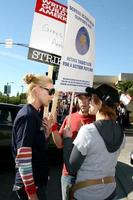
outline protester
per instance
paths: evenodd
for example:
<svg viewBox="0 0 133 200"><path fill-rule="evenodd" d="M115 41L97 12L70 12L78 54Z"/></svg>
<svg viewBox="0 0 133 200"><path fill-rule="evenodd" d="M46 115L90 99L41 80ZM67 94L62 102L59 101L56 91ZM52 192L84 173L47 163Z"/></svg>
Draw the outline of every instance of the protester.
<svg viewBox="0 0 133 200"><path fill-rule="evenodd" d="M126 126L126 111L127 113L126 108L122 102L120 102L118 108L117 107L118 111L118 120L123 129L124 130Z"/></svg>
<svg viewBox="0 0 133 200"><path fill-rule="evenodd" d="M76 93L78 100L79 111L76 112L71 114L70 116L66 116L60 129L58 133L58 130L53 131L53 139L58 148L63 148L63 139L62 137L63 131L66 125L70 124L72 131L72 140L76 138L78 131L82 125L90 123L94 121L95 120L95 116L94 115L90 115L88 114L89 110L89 98L90 98L87 93ZM68 172L66 169L65 164L63 167L61 180L62 194L62 198L63 200L67 200L68 198L68 189L73 182L75 181L75 177L72 176L68 174Z"/></svg>
<svg viewBox="0 0 133 200"><path fill-rule="evenodd" d="M46 154L47 148L47 139L49 136L51 127L50 120L46 118L42 119L39 113L42 106L46 108L51 101L52 101L53 97L55 91L53 87L52 80L45 76L29 74L25 76L24 81L28 84L27 97L27 104L23 106L21 110L18 113L14 122L13 129L12 146L12 150L16 165L16 171L15 182L13 190L16 191L17 195L20 200L45 200L46 198L45 191L45 187L47 183L48 177L48 171L47 152Z"/></svg>
<svg viewBox="0 0 133 200"><path fill-rule="evenodd" d="M76 174L76 182L71 189L71 198L74 194L74 199L79 200L113 200L117 199L116 196L115 168L116 166L118 157L123 146L125 141L123 132L119 124L116 120L116 105L119 101L119 97L118 93L116 89L106 84L103 84L96 88L97 89L87 87L86 91L90 94L92 94L89 110L90 114L96 114L96 122L81 127L76 138L73 142L74 148L72 144L71 133L71 128L67 127L64 131L64 160L69 174Z"/></svg>

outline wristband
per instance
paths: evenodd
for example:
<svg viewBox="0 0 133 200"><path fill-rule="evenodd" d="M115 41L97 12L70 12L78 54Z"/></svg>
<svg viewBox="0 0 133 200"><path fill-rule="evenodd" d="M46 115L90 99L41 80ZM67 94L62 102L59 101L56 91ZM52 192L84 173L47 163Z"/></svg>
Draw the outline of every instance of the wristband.
<svg viewBox="0 0 133 200"><path fill-rule="evenodd" d="M56 122L52 127L52 132L56 131L58 128L58 124Z"/></svg>

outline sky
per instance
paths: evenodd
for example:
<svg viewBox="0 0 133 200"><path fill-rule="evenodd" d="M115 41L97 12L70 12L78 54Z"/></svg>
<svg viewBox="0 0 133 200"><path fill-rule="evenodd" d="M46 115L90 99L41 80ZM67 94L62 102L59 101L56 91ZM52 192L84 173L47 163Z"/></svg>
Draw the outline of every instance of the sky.
<svg viewBox="0 0 133 200"><path fill-rule="evenodd" d="M133 73L133 17L133 0L76 0L77 4L78 3L90 13L95 19L95 56L94 75L118 75L121 73ZM12 48L7 48L2 44L0 44L0 91L3 92L4 90L4 85L11 84L11 95L16 95L18 91L20 93L25 91L25 87L23 81L22 81L25 74L30 73L45 74L48 70L48 66L42 63L37 62L33 61L27 59L28 52L28 48L21 46L15 46L14 44ZM8 0L6 1L1 1L0 10L0 43L5 41L5 39L11 38L16 43L29 44L33 20L35 5L37 0L25 0L21 1L15 0ZM58 0L61 4L67 5L67 0Z"/></svg>

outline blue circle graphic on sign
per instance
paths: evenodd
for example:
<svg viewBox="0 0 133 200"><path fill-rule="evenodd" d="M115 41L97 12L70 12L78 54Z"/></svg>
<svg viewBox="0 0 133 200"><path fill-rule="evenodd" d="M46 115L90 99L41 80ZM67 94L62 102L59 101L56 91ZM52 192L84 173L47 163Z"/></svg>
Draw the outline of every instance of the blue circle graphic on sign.
<svg viewBox="0 0 133 200"><path fill-rule="evenodd" d="M87 29L85 27L81 27L78 32L76 38L76 48L79 54L83 55L87 53L89 49L90 45L90 39Z"/></svg>

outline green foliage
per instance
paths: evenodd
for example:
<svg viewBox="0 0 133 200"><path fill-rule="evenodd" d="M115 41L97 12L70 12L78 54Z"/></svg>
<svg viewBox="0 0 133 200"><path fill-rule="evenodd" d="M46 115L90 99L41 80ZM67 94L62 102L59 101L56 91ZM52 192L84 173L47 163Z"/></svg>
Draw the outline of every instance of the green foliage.
<svg viewBox="0 0 133 200"><path fill-rule="evenodd" d="M20 104L25 104L26 102L26 94L25 93L19 94L21 95L17 94L17 96L13 96L11 97L7 95L5 95L0 92L0 102L5 103L17 104L15 105Z"/></svg>
<svg viewBox="0 0 133 200"><path fill-rule="evenodd" d="M129 94L132 98L133 96L133 86L129 88L128 91Z"/></svg>
<svg viewBox="0 0 133 200"><path fill-rule="evenodd" d="M0 102L6 103L7 102L7 98L9 98L5 95L0 95Z"/></svg>
<svg viewBox="0 0 133 200"><path fill-rule="evenodd" d="M125 80L127 81L122 81L118 82L118 84L116 86L117 90L118 88L119 93L125 93L125 92L129 94L131 96L133 96L133 81L131 81Z"/></svg>

